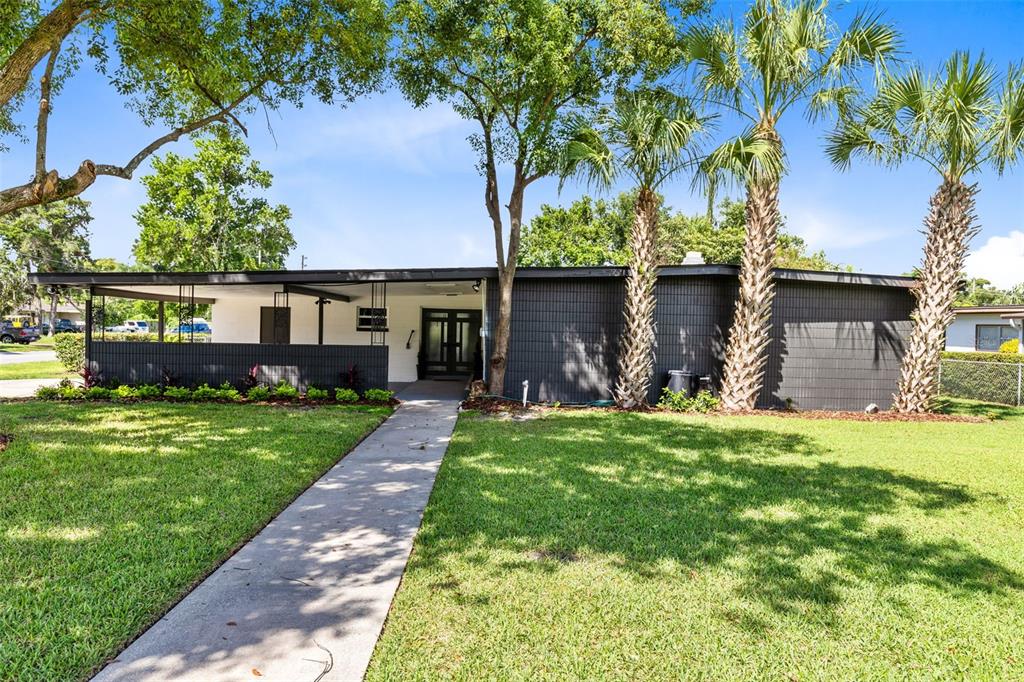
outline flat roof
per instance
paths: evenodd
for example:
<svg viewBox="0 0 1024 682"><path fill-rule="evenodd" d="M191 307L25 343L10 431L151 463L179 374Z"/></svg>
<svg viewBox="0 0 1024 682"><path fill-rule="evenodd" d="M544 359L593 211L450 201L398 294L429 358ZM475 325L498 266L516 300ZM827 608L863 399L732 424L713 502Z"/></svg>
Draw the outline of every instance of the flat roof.
<svg viewBox="0 0 1024 682"><path fill-rule="evenodd" d="M1024 313L1024 305L1009 304L1011 305L968 306L958 307L953 308L955 314L1007 314L1011 315L1020 313Z"/></svg>
<svg viewBox="0 0 1024 682"><path fill-rule="evenodd" d="M497 267L454 267L446 268L324 270L283 270L216 272L73 272L33 273L28 277L31 283L41 285L56 285L85 288L91 286L165 285L324 284L395 282L472 281L497 277ZM775 277L780 280L881 286L903 288L911 288L916 280L911 277L842 272L775 269ZM520 278L595 278L624 276L627 269L623 267L603 266L599 267L518 267L515 275ZM702 264L664 266L660 268L660 276L717 276L736 277L740 267L733 265Z"/></svg>

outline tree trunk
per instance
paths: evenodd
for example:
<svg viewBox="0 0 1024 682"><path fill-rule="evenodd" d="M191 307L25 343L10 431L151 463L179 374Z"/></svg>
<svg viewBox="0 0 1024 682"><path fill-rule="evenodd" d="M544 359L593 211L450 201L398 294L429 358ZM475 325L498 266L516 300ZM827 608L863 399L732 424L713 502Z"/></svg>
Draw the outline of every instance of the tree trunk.
<svg viewBox="0 0 1024 682"><path fill-rule="evenodd" d="M914 325L903 360L898 388L894 395L893 411L906 413L927 411L937 392L937 373L946 330L953 319L952 307L958 292L969 242L978 232L975 211L976 185L968 186L959 180L946 179L930 200L930 211L925 221L926 241L920 277L915 293L917 304L913 317Z"/></svg>
<svg viewBox="0 0 1024 682"><path fill-rule="evenodd" d="M774 294L773 270L775 262L779 216L778 205L778 182L773 179L761 179L748 182L746 209L746 235L739 277L739 295L726 352L723 383L721 394L722 406L724 410L738 410L753 409L762 386L766 358L765 351L770 339L771 311Z"/></svg>
<svg viewBox="0 0 1024 682"><path fill-rule="evenodd" d="M55 287L51 293L50 309L49 313L50 326L48 336L52 337L54 334L56 323L56 312L58 300L58 295Z"/></svg>
<svg viewBox="0 0 1024 682"><path fill-rule="evenodd" d="M630 256L625 286L624 325L619 344L618 363L618 376L614 392L615 404L628 409L647 406L654 363L655 331L654 315L656 303L657 261L656 253L658 208L658 196L648 188L642 188L637 197L634 219L630 234Z"/></svg>
<svg viewBox="0 0 1024 682"><path fill-rule="evenodd" d="M507 209L509 217L509 233L507 254L504 251L499 231L496 235L496 253L498 265L499 305L488 377L488 391L494 395L504 395L504 382L508 361L508 350L511 332L512 297L520 240L523 204L523 200L526 184L521 172L517 166ZM500 216L498 223L500 231Z"/></svg>

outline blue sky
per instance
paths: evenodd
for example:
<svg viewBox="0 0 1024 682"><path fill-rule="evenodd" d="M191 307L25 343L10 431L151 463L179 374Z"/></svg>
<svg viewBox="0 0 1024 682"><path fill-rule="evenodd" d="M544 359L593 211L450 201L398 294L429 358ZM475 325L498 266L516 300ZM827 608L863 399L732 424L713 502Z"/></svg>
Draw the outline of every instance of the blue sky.
<svg viewBox="0 0 1024 682"><path fill-rule="evenodd" d="M483 188L466 136L474 129L442 104L415 111L395 91L362 99L344 109L310 102L303 108L270 113L271 134L262 115L249 122L252 155L276 176L270 199L288 204L295 215L291 226L299 244L287 264L297 268L303 254L309 268L416 267L493 264L494 254L489 221L482 202ZM781 187L781 204L789 229L837 260L864 272L902 273L919 263L922 238L920 227L937 180L930 168L911 163L895 171L860 165L845 173L835 172L820 151L824 126L811 126L797 113L781 125L791 168ZM908 1L871 3L900 28L910 57L934 69L955 49L983 50L1002 70L1011 61L1024 59L1018 36L1024 21L1024 1L934 2ZM67 174L84 159L121 164L160 132L143 126L108 85L88 68L79 73L55 102L51 120L49 165ZM1001 178L990 172L979 175L978 211L982 230L968 265L970 275L987 276L1005 287L1024 279L1024 167ZM146 165L131 182L104 176L86 192L95 220L92 227L93 255L129 260L137 228L132 215L145 196L137 177L149 171ZM0 185L8 186L25 181L32 170L32 145L14 143L11 152L0 155ZM542 203L567 204L586 190L569 182L559 195L555 179L536 182L528 191L526 215L535 214ZM704 199L691 194L687 178L681 178L664 190L669 205L693 213L703 211ZM719 1L714 12L739 17L747 2ZM862 5L854 2L839 6L838 17L845 22ZM183 141L166 148L187 155L191 143Z"/></svg>

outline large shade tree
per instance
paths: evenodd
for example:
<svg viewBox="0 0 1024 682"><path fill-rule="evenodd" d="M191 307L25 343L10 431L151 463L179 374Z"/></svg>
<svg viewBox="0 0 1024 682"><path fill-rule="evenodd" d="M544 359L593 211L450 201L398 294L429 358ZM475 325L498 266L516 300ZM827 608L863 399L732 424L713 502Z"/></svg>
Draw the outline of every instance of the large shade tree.
<svg viewBox="0 0 1024 682"><path fill-rule="evenodd" d="M0 268L0 277L5 280L0 287L5 292L0 299L6 299L13 308L33 301L42 320L43 300L48 302L49 334L53 334L57 306L61 298L67 296L67 292L55 287L46 288L29 285L27 275L33 271L46 272L85 270L90 262L89 225L92 220L89 210L89 202L74 197L67 200L39 206L27 207L0 217L0 251L12 267Z"/></svg>
<svg viewBox="0 0 1024 682"><path fill-rule="evenodd" d="M292 213L286 205L273 205L259 194L271 187L272 175L249 157L249 149L242 140L220 127L213 136L196 141L196 153L189 158L170 153L153 160L153 173L142 178L148 199L134 214L142 230L133 248L136 263L152 270L253 270L281 268L295 241L288 225Z"/></svg>
<svg viewBox="0 0 1024 682"><path fill-rule="evenodd" d="M477 124L471 140L483 179L483 198L493 234L498 277L496 322L488 368L489 391L503 394L511 325L512 289L519 249L525 193L530 184L556 171L556 157L566 116L592 104L619 84L638 76L661 74L675 62L676 21L683 21L704 4L698 0L667 2L651 0L397 0L394 13L399 38L393 73L405 95L418 107L437 99L448 102L460 116ZM503 196L499 179L508 180L508 192Z"/></svg>
<svg viewBox="0 0 1024 682"><path fill-rule="evenodd" d="M855 108L828 137L828 155L839 168L847 168L855 157L891 166L912 160L923 162L933 169L941 182L930 200L930 209L924 221L926 239L917 288L913 330L906 349L893 409L902 412L926 411L937 390L937 371L946 328L953 319L952 307L961 288L962 272L970 241L979 229L976 219L977 184L969 184L970 178L986 167L1003 174L1024 152L1024 68L1011 65L1003 78L985 58L972 59L966 52L953 53L939 74L927 75L918 66L884 79L873 99Z"/></svg>
<svg viewBox="0 0 1024 682"><path fill-rule="evenodd" d="M801 106L812 119L834 109L843 111L857 94L857 77L867 65L882 67L896 54L899 44L897 33L876 14L858 13L843 30L833 18L826 0L754 0L738 28L730 21L698 25L683 36L684 51L706 100L747 122L752 138L784 148L778 125L787 113ZM743 146L730 141L711 154L704 169L712 187L729 177L745 184L746 192L747 229L740 274L739 298L729 336L721 395L724 409L752 409L762 386L770 330L780 213L778 204L781 168L757 167L758 158L747 155ZM746 160L754 161L755 166L745 166Z"/></svg>
<svg viewBox="0 0 1024 682"><path fill-rule="evenodd" d="M348 100L378 84L385 64L389 31L384 0L61 0L48 9L38 0L6 0L0 4L0 135L28 137L17 116L23 109L34 108L35 166L24 169L28 182L0 189L0 214L79 195L102 175L130 179L141 163L162 146L217 122L230 123L245 132L245 117L260 108L274 109L287 102L300 106L309 95L326 102ZM116 163L84 159L77 169L52 170L47 164L50 115L75 116L76 108L93 107L96 103L59 99L66 79L91 63L145 125L159 129L151 141L126 160ZM95 155L105 158L109 150L96 148Z"/></svg>
<svg viewBox="0 0 1024 682"><path fill-rule="evenodd" d="M609 200L584 195L566 207L543 204L538 213L524 227L519 258L519 266L567 267L580 266L625 265L629 257L628 240L636 202L636 191L626 191ZM679 265L689 252L699 252L707 263L740 264L746 231L744 203L726 198L719 203L717 220L713 221L705 215L687 215L661 203L658 222L657 261L659 265ZM823 250L811 251L803 238L786 232L782 226L779 233L776 260L778 267L810 270L840 270L848 268L830 260Z"/></svg>

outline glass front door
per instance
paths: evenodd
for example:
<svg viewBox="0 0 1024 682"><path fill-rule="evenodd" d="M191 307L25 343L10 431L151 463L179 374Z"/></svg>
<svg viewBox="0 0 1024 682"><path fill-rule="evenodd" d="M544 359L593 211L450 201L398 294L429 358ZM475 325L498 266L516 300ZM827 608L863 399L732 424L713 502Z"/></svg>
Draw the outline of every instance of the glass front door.
<svg viewBox="0 0 1024 682"><path fill-rule="evenodd" d="M422 352L424 372L425 376L454 375L473 375L480 347L481 312L470 310L455 310L423 309L422 332L423 345Z"/></svg>

